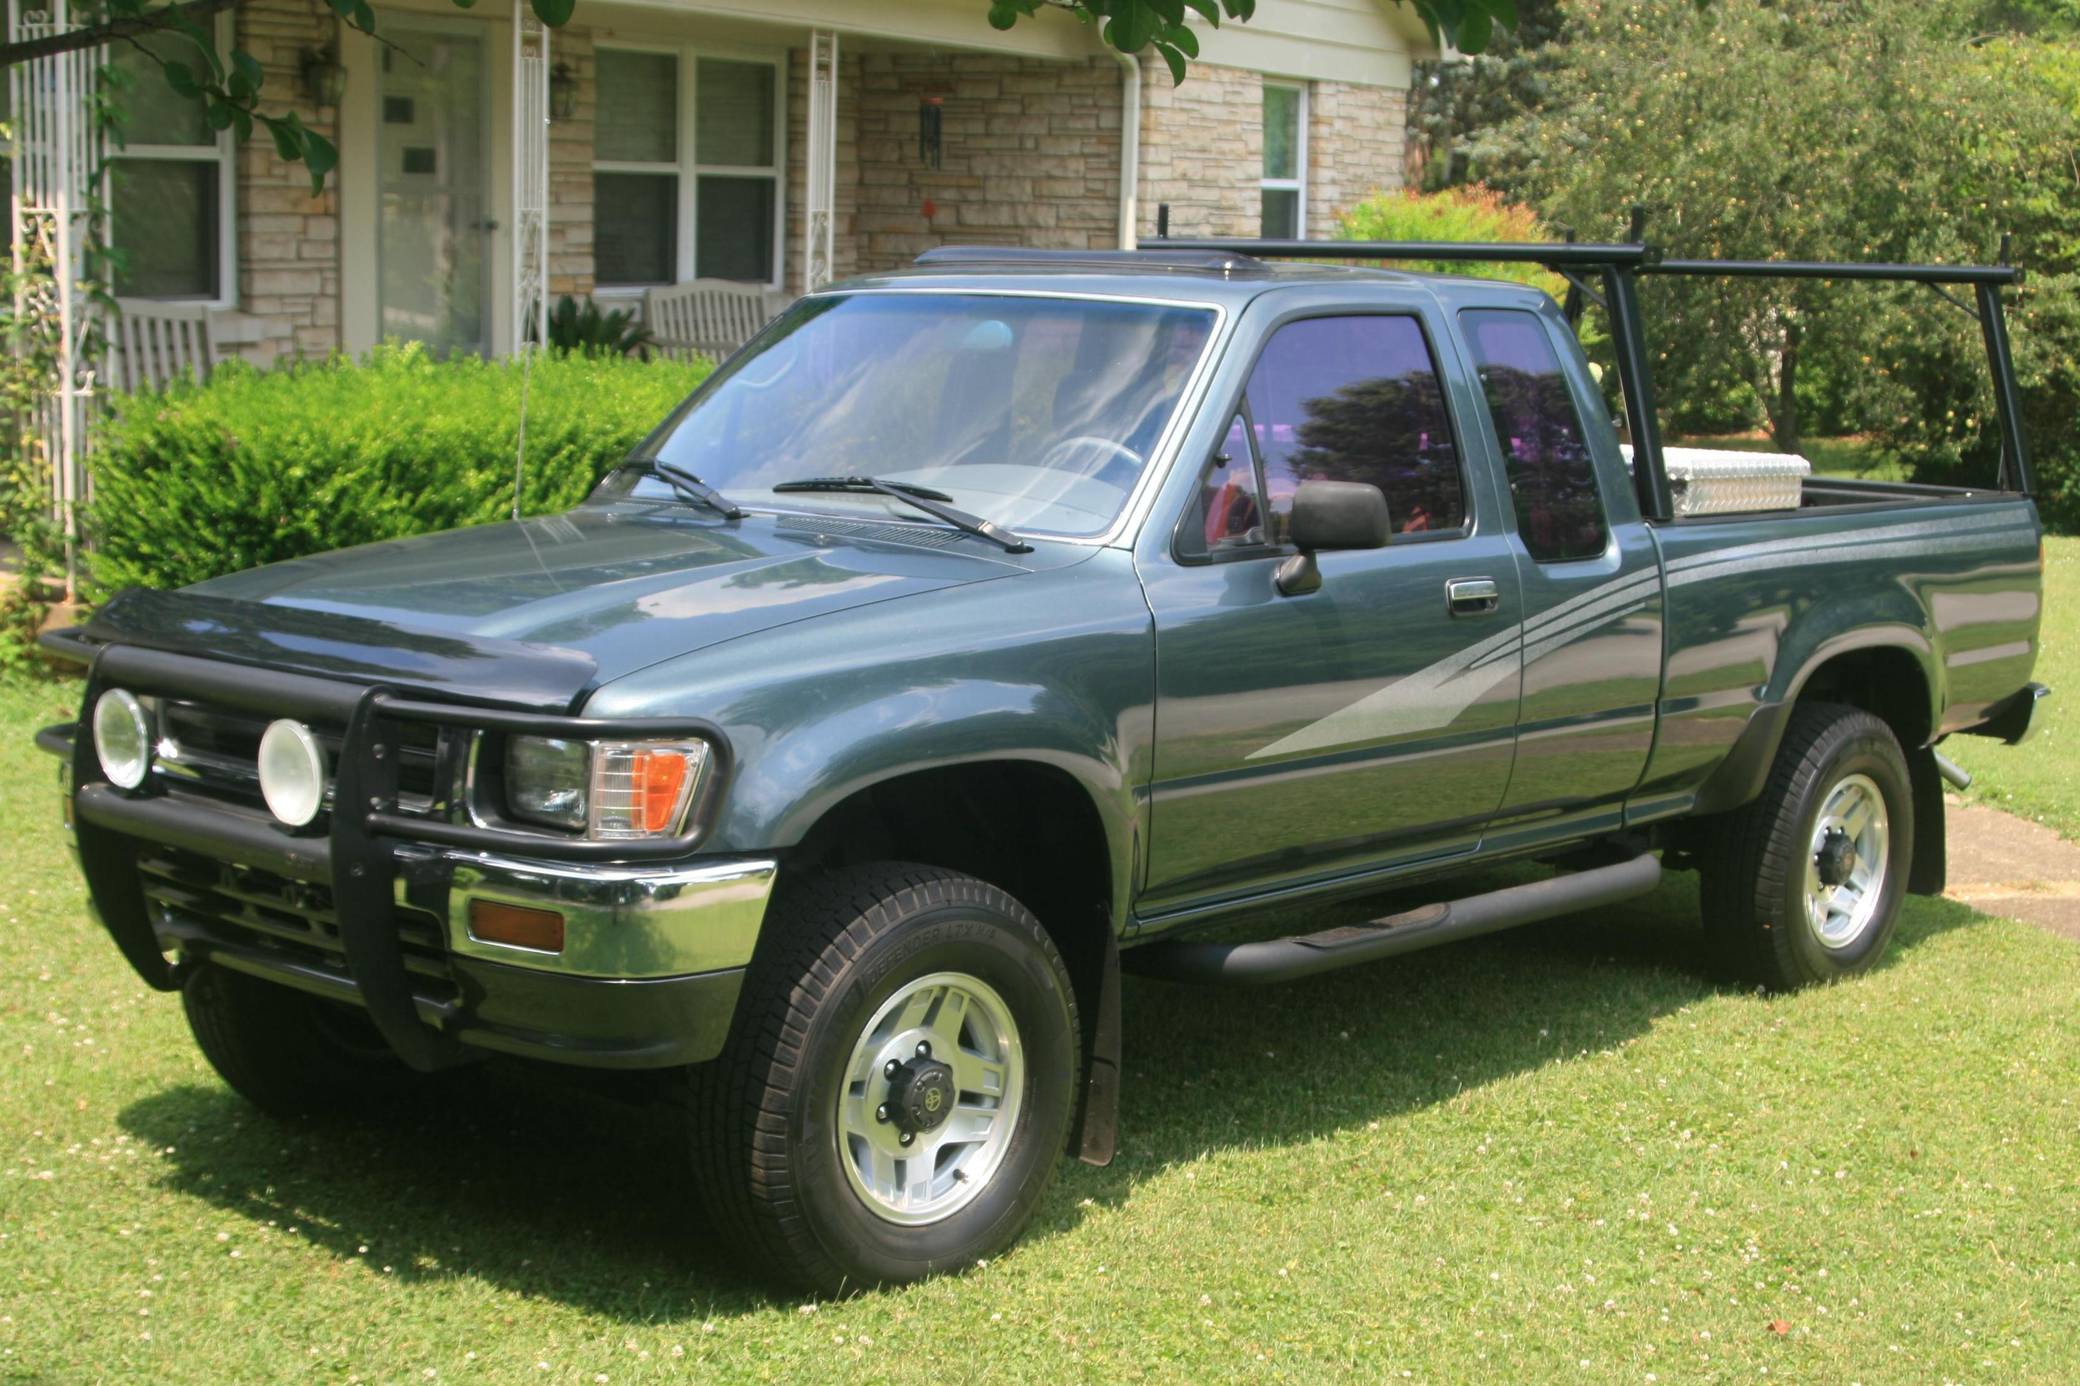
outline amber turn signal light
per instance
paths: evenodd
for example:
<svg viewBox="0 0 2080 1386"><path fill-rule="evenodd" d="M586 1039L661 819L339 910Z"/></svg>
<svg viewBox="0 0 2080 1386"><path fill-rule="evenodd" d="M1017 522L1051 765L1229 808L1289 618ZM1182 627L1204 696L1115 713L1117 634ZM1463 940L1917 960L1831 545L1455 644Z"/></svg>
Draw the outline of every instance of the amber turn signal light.
<svg viewBox="0 0 2080 1386"><path fill-rule="evenodd" d="M564 948L565 918L558 912L510 904L474 897L469 901L468 924L470 936L476 940L550 953L560 953Z"/></svg>

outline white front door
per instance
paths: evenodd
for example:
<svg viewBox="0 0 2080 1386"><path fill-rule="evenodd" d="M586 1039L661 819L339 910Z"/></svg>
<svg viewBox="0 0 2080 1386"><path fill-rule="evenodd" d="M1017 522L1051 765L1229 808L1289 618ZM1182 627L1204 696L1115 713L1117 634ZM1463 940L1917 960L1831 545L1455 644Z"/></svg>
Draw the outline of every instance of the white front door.
<svg viewBox="0 0 2080 1386"><path fill-rule="evenodd" d="M438 353L483 353L488 346L487 275L494 223L488 210L489 99L484 38L481 34L386 23L378 112L380 336L424 341Z"/></svg>

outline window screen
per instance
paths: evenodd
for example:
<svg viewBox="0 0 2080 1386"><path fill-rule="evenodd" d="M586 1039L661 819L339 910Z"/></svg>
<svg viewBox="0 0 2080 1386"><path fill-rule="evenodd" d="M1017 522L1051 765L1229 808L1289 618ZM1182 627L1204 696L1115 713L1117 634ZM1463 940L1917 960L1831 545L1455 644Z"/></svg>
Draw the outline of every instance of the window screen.
<svg viewBox="0 0 2080 1386"><path fill-rule="evenodd" d="M1458 529L1466 520L1461 464L1435 365L1421 327L1414 317L1377 315L1303 319L1277 329L1253 372L1246 392L1252 429L1262 461L1274 539L1284 541L1294 492L1303 481L1321 479L1372 483L1386 495L1394 532L1404 534Z"/></svg>
<svg viewBox="0 0 2080 1386"><path fill-rule="evenodd" d="M1474 354L1498 442L1502 450L1520 536L1533 559L1544 562L1589 558L1605 551L1607 528L1589 447L1562 364L1544 323L1533 313L1516 310L1479 310L1462 313L1461 322Z"/></svg>

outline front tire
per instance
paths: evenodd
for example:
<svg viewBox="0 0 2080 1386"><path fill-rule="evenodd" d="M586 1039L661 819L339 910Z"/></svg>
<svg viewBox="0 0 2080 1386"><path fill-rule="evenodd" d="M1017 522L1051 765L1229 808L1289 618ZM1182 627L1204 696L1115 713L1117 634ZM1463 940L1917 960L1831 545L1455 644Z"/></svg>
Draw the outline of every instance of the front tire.
<svg viewBox="0 0 2080 1386"><path fill-rule="evenodd" d="M1788 991L1868 971L1880 960L1895 930L1914 851L1914 810L1908 768L1897 739L1886 724L1866 712L1837 704L1801 704L1794 713L1762 795L1713 824L1717 837L1702 864L1701 896L1705 925L1728 972L1746 984Z"/></svg>
<svg viewBox="0 0 2080 1386"><path fill-rule="evenodd" d="M993 1255L1017 1237L1051 1181L1073 1115L1080 1035L1068 971L1046 930L1017 900L984 882L934 868L885 864L809 877L776 901L723 1055L693 1071L690 1134L701 1190L719 1230L789 1284L828 1294L918 1279Z"/></svg>
<svg viewBox="0 0 2080 1386"><path fill-rule="evenodd" d="M202 964L186 976L181 989L183 1009L199 1049L231 1088L268 1114L286 1118L367 1109L408 1093L425 1081L391 1052L365 1015L293 989L212 964Z"/></svg>

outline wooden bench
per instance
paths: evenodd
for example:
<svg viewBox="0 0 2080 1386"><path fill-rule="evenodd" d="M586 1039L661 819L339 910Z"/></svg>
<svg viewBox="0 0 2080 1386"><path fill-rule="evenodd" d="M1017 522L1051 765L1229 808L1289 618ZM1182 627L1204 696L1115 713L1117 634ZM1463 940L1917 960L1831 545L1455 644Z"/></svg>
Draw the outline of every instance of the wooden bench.
<svg viewBox="0 0 2080 1386"><path fill-rule="evenodd" d="M789 304L789 296L761 285L718 279L698 279L647 291L644 298L643 321L653 335L655 346L662 354L676 357L703 355L719 360L733 353Z"/></svg>
<svg viewBox="0 0 2080 1386"><path fill-rule="evenodd" d="M112 387L119 391L162 388L182 376L204 381L217 361L210 323L214 310L205 305L118 298L118 312L110 324L109 376Z"/></svg>

